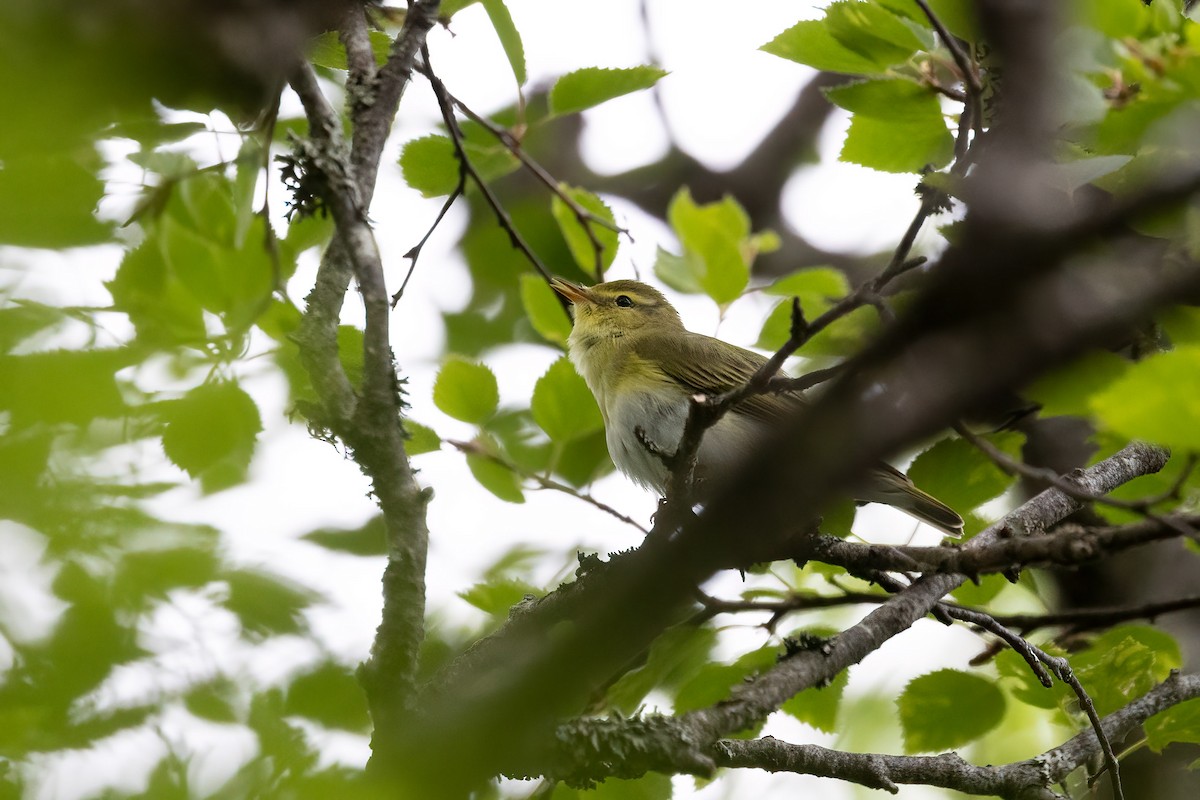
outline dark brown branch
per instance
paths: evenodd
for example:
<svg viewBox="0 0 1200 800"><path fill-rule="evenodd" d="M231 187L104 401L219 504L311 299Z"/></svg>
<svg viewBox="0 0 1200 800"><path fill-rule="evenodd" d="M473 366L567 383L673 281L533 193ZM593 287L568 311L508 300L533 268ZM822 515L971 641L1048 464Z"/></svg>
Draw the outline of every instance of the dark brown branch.
<svg viewBox="0 0 1200 800"><path fill-rule="evenodd" d="M424 73L428 79L437 99L444 123L451 138L460 167L460 186L464 180L462 172L478 187L485 201L496 217L498 223L508 236L512 246L520 251L545 281L549 285L553 277L517 229L515 223L488 184L479 174L471 162L464 146L464 136L455 115L451 96L444 84L432 70L427 50L423 54L425 61ZM555 296L569 315L570 302L556 292Z"/></svg>

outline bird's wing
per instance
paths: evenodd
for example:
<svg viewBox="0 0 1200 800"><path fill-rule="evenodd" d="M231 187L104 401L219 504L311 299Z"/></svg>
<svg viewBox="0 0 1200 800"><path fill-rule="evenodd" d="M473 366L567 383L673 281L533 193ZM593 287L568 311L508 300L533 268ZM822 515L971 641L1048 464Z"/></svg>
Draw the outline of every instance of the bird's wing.
<svg viewBox="0 0 1200 800"><path fill-rule="evenodd" d="M744 385L767 359L759 354L701 334L689 332L684 336L671 338L678 352L669 354L667 358L653 359L667 376L693 394L717 395ZM798 395L760 394L749 397L736 406L739 412L766 422L773 422L797 408L802 401ZM739 352L740 358L730 358L729 347Z"/></svg>

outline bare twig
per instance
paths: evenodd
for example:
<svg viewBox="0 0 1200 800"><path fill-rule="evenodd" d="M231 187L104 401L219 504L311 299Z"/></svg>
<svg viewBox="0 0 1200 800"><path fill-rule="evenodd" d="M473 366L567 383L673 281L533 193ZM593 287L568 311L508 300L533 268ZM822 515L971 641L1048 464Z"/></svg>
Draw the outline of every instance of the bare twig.
<svg viewBox="0 0 1200 800"><path fill-rule="evenodd" d="M512 245L521 252L549 286L553 277L519 232L512 219L488 184L480 175L472 164L464 146L464 137L454 113L451 96L444 84L432 70L427 49L422 54L425 64L425 73L436 96L443 119L452 140L461 169L479 189L485 201L492 210L500 226L507 234ZM570 301L556 293L558 300L569 315Z"/></svg>
<svg viewBox="0 0 1200 800"><path fill-rule="evenodd" d="M482 457L503 467L521 478L533 481L541 488L567 494L590 505L639 530L644 534L648 533L647 529L631 517L600 501L589 493L581 491L540 474L525 470L514 463L490 451L478 443L455 440L446 440L446 442L462 453Z"/></svg>
<svg viewBox="0 0 1200 800"><path fill-rule="evenodd" d="M581 205L535 160L525 150L521 141L508 130L497 125L489 119L477 113L455 96L447 92L450 101L470 119L478 124L504 145L522 164L532 174L551 192L565 204L575 217L587 236L595 254L595 282L603 282L603 243L598 239L592 226L596 225L631 238L628 230L592 213ZM427 66L420 71L428 77L432 76Z"/></svg>

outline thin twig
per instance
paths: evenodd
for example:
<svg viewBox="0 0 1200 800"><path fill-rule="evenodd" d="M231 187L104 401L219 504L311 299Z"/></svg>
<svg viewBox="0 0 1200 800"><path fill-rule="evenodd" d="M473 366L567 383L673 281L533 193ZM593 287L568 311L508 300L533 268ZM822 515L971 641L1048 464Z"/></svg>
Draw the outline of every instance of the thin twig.
<svg viewBox="0 0 1200 800"><path fill-rule="evenodd" d="M503 467L519 477L536 482L540 488L564 493L591 505L623 522L636 528L644 534L650 533L646 528L631 517L600 501L589 493L583 492L540 474L523 469L514 463L492 452L475 442L466 442L458 440L446 440L446 442L462 453L484 458Z"/></svg>
<svg viewBox="0 0 1200 800"><path fill-rule="evenodd" d="M424 72L432 87L462 170L479 189L487 204L493 211L501 228L507 233L511 244L520 251L549 285L553 277L518 231L512 218L499 201L489 185L477 172L465 150L463 133L454 114L452 99L443 82L435 74L430 63L428 49L422 46L422 57L424 61ZM570 301L555 293L564 310L570 313Z"/></svg>
<svg viewBox="0 0 1200 800"><path fill-rule="evenodd" d="M959 423L954 426L956 432L990 459L1003 471L1014 476L1024 477L1051 485L1076 499L1134 512L1173 528L1179 535L1193 539L1197 534L1195 529L1187 526L1178 519L1158 514L1152 510L1153 506L1171 500L1178 500L1183 486L1197 464L1197 456L1189 453L1179 474L1171 486L1160 494L1135 500L1126 500L1093 495L1082 490L1074 482L1050 469L1032 466L1013 458L982 437L969 430L966 426Z"/></svg>
<svg viewBox="0 0 1200 800"><path fill-rule="evenodd" d="M566 205L584 230L595 253L595 282L603 282L603 244L596 235L591 225L597 225L618 234L623 234L632 240L629 230L592 213L581 205L536 161L526 152L521 141L508 130L497 125L489 119L477 113L450 92L446 93L453 105L457 107L470 119L485 129L510 151L543 185ZM418 69L429 78L432 74L426 65Z"/></svg>

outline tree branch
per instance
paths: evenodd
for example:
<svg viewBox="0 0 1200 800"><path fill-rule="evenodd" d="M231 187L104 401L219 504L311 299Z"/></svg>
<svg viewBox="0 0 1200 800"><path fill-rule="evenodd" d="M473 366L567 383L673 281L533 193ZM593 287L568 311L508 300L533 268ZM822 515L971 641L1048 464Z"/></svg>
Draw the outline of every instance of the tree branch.
<svg viewBox="0 0 1200 800"><path fill-rule="evenodd" d="M1100 746L1093 731L1085 731L1062 745L1034 758L999 766L975 766L952 753L923 757L839 752L812 745L789 744L769 737L755 740L721 740L713 749L716 766L761 769L772 772L789 772L848 780L870 787L896 793L900 784L917 784L942 787L967 794L999 797L1008 800L1065 800L1049 788L1098 755ZM1122 709L1103 718L1101 724L1108 738L1117 740L1155 714L1186 701L1200 696L1200 675L1174 676Z"/></svg>

